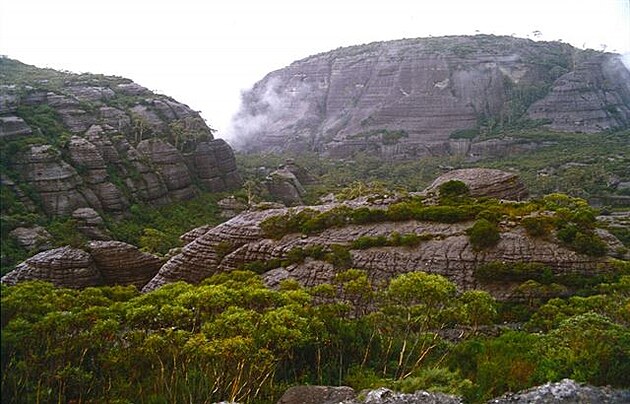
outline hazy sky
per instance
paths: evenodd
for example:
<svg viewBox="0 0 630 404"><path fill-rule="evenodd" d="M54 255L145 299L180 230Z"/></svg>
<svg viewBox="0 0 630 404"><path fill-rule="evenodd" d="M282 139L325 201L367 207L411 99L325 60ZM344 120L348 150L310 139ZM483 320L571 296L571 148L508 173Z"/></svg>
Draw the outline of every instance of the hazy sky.
<svg viewBox="0 0 630 404"><path fill-rule="evenodd" d="M536 30L541 31L543 40L562 40L578 47L587 47L630 54L630 0L435 0L431 1L373 0L205 0L111 0L103 1L81 0L0 0L0 53L36 66L128 77L152 90L169 95L201 112L210 125L220 130L218 136L226 136L232 114L238 109L240 93L269 72L283 67L298 59L339 47L392 39L474 33L503 34L526 37Z"/></svg>

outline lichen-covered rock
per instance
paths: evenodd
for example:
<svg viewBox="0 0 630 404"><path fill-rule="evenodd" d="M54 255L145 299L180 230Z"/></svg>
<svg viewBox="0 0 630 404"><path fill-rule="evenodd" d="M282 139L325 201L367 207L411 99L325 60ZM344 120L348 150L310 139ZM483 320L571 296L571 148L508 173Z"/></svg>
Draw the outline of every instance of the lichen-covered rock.
<svg viewBox="0 0 630 404"><path fill-rule="evenodd" d="M517 404L536 403L596 404L603 403L620 404L630 402L630 390L612 389L608 387L598 387L577 383L570 379L563 379L562 381L554 383L550 383L519 392L515 394L511 393L489 401L489 403L496 404L504 404L513 403Z"/></svg>
<svg viewBox="0 0 630 404"><path fill-rule="evenodd" d="M484 196L493 198L518 201L526 198L528 194L526 187L520 179L517 174L495 169L475 168L469 169L460 169L447 172L436 179L423 193L428 194L438 194L440 185L452 180L456 180L464 182L470 190L470 196L475 197L480 197Z"/></svg>
<svg viewBox="0 0 630 404"><path fill-rule="evenodd" d="M92 286L98 286L101 282L101 276L90 254L80 249L69 247L61 247L55 249L44 251L32 257L21 263L12 271L2 277L1 281L6 284L13 285L23 281L36 280L47 281L58 287L81 288Z"/></svg>
<svg viewBox="0 0 630 404"><path fill-rule="evenodd" d="M94 241L89 244L88 249L101 275L104 285L134 285L140 289L156 274L162 264L161 260L152 254L141 252L137 247L123 242L115 241Z"/></svg>
<svg viewBox="0 0 630 404"><path fill-rule="evenodd" d="M365 400L359 400L345 401L344 404L356 404L360 403L371 404L460 404L464 402L460 397L439 393L433 393L421 390L413 393L403 393L395 392L386 388L381 388L370 391L366 394Z"/></svg>
<svg viewBox="0 0 630 404"><path fill-rule="evenodd" d="M360 152L391 158L411 158L440 155L479 156L496 155L510 150L495 144L476 145L477 139L455 139L458 131L478 129L481 120L500 121L509 117L541 120L554 130L595 132L628 127L630 122L630 74L619 59L619 55L580 50L559 42L536 42L521 38L478 35L411 39L374 43L338 49L299 60L286 67L270 73L242 96L242 108L233 121L237 147L244 150L287 151L318 151L337 157L345 157ZM524 145L510 144L515 150Z"/></svg>

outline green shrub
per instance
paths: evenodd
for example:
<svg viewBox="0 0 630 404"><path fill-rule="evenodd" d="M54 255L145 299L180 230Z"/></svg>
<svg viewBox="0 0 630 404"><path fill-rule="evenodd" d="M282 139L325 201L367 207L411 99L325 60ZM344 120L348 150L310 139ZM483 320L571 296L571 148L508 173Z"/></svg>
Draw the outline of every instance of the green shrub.
<svg viewBox="0 0 630 404"><path fill-rule="evenodd" d="M331 252L326 255L325 260L331 264L338 269L346 269L352 267L352 257L348 249L341 245L334 244L330 246Z"/></svg>
<svg viewBox="0 0 630 404"><path fill-rule="evenodd" d="M480 219L475 222L473 226L467 230L470 242L475 250L481 250L493 247L498 243L501 237L497 225L485 219Z"/></svg>
<svg viewBox="0 0 630 404"><path fill-rule="evenodd" d="M554 218L546 216L531 216L522 219L521 224L525 229L528 235L535 237L545 237L549 235L553 229L555 224Z"/></svg>
<svg viewBox="0 0 630 404"><path fill-rule="evenodd" d="M463 182L459 180L451 180L444 183L439 186L439 192L440 198L449 198L463 196L469 196L470 191L467 185Z"/></svg>
<svg viewBox="0 0 630 404"><path fill-rule="evenodd" d="M550 277L553 278L553 274L550 268L541 263L531 262L517 262L513 263L495 262L491 262L486 264L478 266L474 272L474 277L479 280L484 281L525 281L530 279L545 282L550 281Z"/></svg>

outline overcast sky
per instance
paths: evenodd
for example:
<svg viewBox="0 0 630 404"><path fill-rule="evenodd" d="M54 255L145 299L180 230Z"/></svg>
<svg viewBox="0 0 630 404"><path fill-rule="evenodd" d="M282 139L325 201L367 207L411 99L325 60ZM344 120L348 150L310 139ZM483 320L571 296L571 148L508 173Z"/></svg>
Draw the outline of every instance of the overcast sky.
<svg viewBox="0 0 630 404"><path fill-rule="evenodd" d="M630 0L435 0L431 1L373 0L170 0L0 0L0 53L35 66L128 77L152 90L169 95L199 111L212 127L219 129L219 136L226 136L230 119L238 108L241 92L270 72L307 56L345 46L393 39L476 33L516 35L525 38L535 30L541 31L543 40L562 40L577 46L628 54L630 60Z"/></svg>

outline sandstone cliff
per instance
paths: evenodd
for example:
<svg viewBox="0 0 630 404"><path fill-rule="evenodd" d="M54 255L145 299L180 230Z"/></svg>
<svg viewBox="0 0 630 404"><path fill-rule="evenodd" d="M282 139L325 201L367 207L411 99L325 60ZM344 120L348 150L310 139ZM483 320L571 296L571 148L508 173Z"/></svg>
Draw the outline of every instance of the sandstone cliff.
<svg viewBox="0 0 630 404"><path fill-rule="evenodd" d="M212 131L196 111L166 96L157 94L127 79L93 74L74 74L29 66L3 57L0 62L0 140L2 144L2 192L12 193L31 209L37 207L50 216L68 215L80 208L92 208L101 212L123 213L132 203L162 204L193 198L200 188L215 192L237 188L241 184L232 149L222 139L214 139Z"/></svg>
<svg viewBox="0 0 630 404"><path fill-rule="evenodd" d="M533 146L509 139L493 144L473 140L476 132L537 122L555 130L593 133L630 126L630 73L616 55L576 49L566 44L554 42L536 42L525 39L479 35L472 37L453 37L408 39L343 48L309 57L269 74L243 96L241 110L233 123L238 146L244 150L293 151L315 150L342 157L361 151L396 158L436 155L473 155L523 151Z"/></svg>

